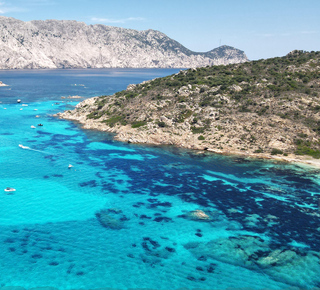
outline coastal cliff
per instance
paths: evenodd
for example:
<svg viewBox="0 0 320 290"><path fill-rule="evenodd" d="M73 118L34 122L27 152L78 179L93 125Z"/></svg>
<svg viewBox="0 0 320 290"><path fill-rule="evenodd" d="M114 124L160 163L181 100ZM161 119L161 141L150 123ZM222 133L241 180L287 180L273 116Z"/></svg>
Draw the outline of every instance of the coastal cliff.
<svg viewBox="0 0 320 290"><path fill-rule="evenodd" d="M114 133L117 140L135 143L156 144L168 144L191 149L207 150L220 153L230 153L269 158L279 158L283 160L308 160L315 163L320 156L320 98L320 83L318 78L320 69L320 52L293 51L284 57L249 62L224 66L214 66L185 70L171 76L159 78L136 85L129 85L127 89L110 96L104 96L88 99L78 104L74 110L58 114L62 118L78 121L87 129L96 129Z"/></svg>
<svg viewBox="0 0 320 290"><path fill-rule="evenodd" d="M81 22L62 20L53 20L24 22L16 19L0 16L0 69L79 68L170 68L174 67L185 68L244 62L248 60L244 52L229 46L223 46L204 53L191 51L159 31L151 30L140 31L102 25L87 25Z"/></svg>

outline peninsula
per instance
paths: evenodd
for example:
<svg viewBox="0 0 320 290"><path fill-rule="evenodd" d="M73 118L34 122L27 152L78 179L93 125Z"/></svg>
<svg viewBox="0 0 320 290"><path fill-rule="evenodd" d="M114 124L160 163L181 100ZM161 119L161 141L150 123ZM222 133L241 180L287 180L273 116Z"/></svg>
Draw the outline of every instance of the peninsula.
<svg viewBox="0 0 320 290"><path fill-rule="evenodd" d="M59 117L80 122L84 128L100 130L115 133L115 139L128 142L150 144L167 144L186 148L267 158L304 162L319 166L320 148L320 83L319 79L320 65L320 52L293 51L286 56L237 64L214 66L184 70L174 75L145 82L135 85L129 85L127 89L110 96L95 97L79 103L74 110L58 113Z"/></svg>

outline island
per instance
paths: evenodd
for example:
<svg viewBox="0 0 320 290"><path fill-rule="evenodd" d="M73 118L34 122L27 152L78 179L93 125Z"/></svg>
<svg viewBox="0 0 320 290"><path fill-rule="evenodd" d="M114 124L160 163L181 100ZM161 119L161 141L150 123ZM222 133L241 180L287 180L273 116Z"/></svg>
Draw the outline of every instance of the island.
<svg viewBox="0 0 320 290"><path fill-rule="evenodd" d="M182 70L176 74L134 85L129 85L127 89L109 96L103 96L87 99L78 104L75 109L56 114L61 118L77 121L83 124L83 128L99 130L114 133L117 140L134 143L162 145L166 144L190 149L203 150L224 154L235 154L261 158L270 158L308 163L320 167L320 145L319 141L320 127L320 82L318 77L320 69L320 52L308 52L296 50L285 56L236 64L212 66Z"/></svg>

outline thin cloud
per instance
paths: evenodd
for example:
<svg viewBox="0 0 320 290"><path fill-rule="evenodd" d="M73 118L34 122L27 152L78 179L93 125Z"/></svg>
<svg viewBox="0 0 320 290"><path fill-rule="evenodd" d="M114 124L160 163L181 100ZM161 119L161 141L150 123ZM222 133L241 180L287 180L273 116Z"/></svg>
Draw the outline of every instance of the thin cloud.
<svg viewBox="0 0 320 290"><path fill-rule="evenodd" d="M0 2L0 14L5 14L6 13L6 9L8 8L5 7L5 3L4 2Z"/></svg>
<svg viewBox="0 0 320 290"><path fill-rule="evenodd" d="M16 5L13 5L7 1L0 1L0 14L6 14L14 12L27 12L33 9L38 6L47 6L56 4L55 0L17 0L17 1Z"/></svg>
<svg viewBox="0 0 320 290"><path fill-rule="evenodd" d="M0 14L5 14L13 12L28 12L31 7L42 6L54 5L56 3L52 0L26 0L20 1L18 0L17 5L13 5L7 1L0 1Z"/></svg>
<svg viewBox="0 0 320 290"><path fill-rule="evenodd" d="M317 31L302 31L299 33L304 34L316 34L319 32Z"/></svg>
<svg viewBox="0 0 320 290"><path fill-rule="evenodd" d="M282 33L278 35L282 36L287 37L289 36L292 36L294 34L290 33Z"/></svg>
<svg viewBox="0 0 320 290"><path fill-rule="evenodd" d="M56 4L55 1L49 0L28 0L27 4L30 6L39 6L52 5Z"/></svg>
<svg viewBox="0 0 320 290"><path fill-rule="evenodd" d="M92 21L102 23L122 24L129 22L138 21L144 21L145 19L141 17L132 17L120 19L104 18L98 18L95 17L91 18Z"/></svg>
<svg viewBox="0 0 320 290"><path fill-rule="evenodd" d="M0 1L0 14L5 14L15 12L21 12L25 10L20 7L13 6L2 1L1 3Z"/></svg>
<svg viewBox="0 0 320 290"><path fill-rule="evenodd" d="M291 32L273 33L256 33L256 36L265 38L280 37L288 37L298 35L304 34L305 35L317 34L319 32L317 31L311 30L309 31L301 31Z"/></svg>
<svg viewBox="0 0 320 290"><path fill-rule="evenodd" d="M276 34L270 33L266 33L262 34L258 34L258 36L265 37L267 38L276 36Z"/></svg>

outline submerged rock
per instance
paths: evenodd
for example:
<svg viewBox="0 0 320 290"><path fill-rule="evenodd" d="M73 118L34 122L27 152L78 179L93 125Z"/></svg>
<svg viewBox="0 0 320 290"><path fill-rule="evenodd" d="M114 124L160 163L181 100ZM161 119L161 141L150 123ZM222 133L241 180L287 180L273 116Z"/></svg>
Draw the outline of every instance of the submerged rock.
<svg viewBox="0 0 320 290"><path fill-rule="evenodd" d="M307 285L317 285L319 280L320 272L319 262L320 260L320 252L311 251L307 248L301 248L289 246L274 249L274 245L271 245L269 241L264 240L257 236L243 235L245 236L232 237L216 239L206 243L189 243L184 246L197 257L207 257L227 263L240 266L266 274L270 276L274 279L294 286L303 287Z"/></svg>
<svg viewBox="0 0 320 290"><path fill-rule="evenodd" d="M191 211L190 211L185 214L178 216L189 220L200 221L204 221L209 222L214 221L216 221L214 222L223 220L223 214L222 214L217 211L205 211L199 209Z"/></svg>
<svg viewBox="0 0 320 290"><path fill-rule="evenodd" d="M124 222L128 220L128 219L124 214L123 215L121 210L117 209L103 209L98 212L96 212L95 216L103 227L113 229L120 229L124 227Z"/></svg>
<svg viewBox="0 0 320 290"><path fill-rule="evenodd" d="M209 220L211 219L210 216L203 211L201 210L197 210L190 212L189 216L194 219L205 220Z"/></svg>

